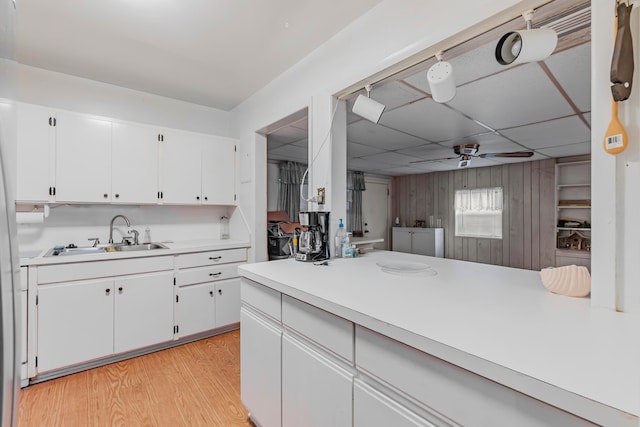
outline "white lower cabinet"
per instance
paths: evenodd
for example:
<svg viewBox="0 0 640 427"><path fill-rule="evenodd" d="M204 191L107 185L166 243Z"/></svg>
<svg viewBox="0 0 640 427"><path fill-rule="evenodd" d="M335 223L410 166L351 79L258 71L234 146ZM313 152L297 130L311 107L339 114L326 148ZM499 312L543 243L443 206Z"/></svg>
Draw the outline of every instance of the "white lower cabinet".
<svg viewBox="0 0 640 427"><path fill-rule="evenodd" d="M119 278L114 281L115 298L114 315L114 353L119 353L155 344L172 340L173 336L173 272L162 272L130 277Z"/></svg>
<svg viewBox="0 0 640 427"><path fill-rule="evenodd" d="M243 306L240 313L241 321L241 364L240 368L241 382L241 398L243 403L249 411L251 419L258 425L263 427L282 426L281 407L281 344L282 330L279 325L248 308ZM243 285L243 296L245 288Z"/></svg>
<svg viewBox="0 0 640 427"><path fill-rule="evenodd" d="M211 329L215 328L216 324L215 313L215 286L212 282L193 285L178 288L178 296L176 306L176 323L179 327L178 332L181 336L187 336Z"/></svg>
<svg viewBox="0 0 640 427"><path fill-rule="evenodd" d="M113 294L113 280L91 280L44 286L38 291L37 368L40 373L110 355L113 351Z"/></svg>
<svg viewBox="0 0 640 427"><path fill-rule="evenodd" d="M282 427L295 426L330 426L335 427L352 425L352 387L353 375L325 356L320 352L285 334L282 340Z"/></svg>
<svg viewBox="0 0 640 427"><path fill-rule="evenodd" d="M173 288L173 272L152 273L114 279L90 280L42 286L38 288L37 369L40 373L155 344L171 340L173 336L173 315L172 310Z"/></svg>
<svg viewBox="0 0 640 427"><path fill-rule="evenodd" d="M223 280L215 283L215 323L216 327L237 323L240 321L239 312L240 314L240 279L238 278L233 279Z"/></svg>
<svg viewBox="0 0 640 427"><path fill-rule="evenodd" d="M354 427L386 426L403 427L434 427L437 425L428 422L389 397L359 380L357 378L354 382L353 409L354 414L353 423Z"/></svg>

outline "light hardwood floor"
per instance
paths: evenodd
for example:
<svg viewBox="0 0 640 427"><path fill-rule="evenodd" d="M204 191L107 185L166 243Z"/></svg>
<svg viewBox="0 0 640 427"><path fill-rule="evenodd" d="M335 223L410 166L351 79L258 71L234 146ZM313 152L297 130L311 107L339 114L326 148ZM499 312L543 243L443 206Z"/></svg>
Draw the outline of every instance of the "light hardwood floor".
<svg viewBox="0 0 640 427"><path fill-rule="evenodd" d="M210 338L41 383L21 390L18 427L129 426L252 426L247 420L247 412L240 400L240 334L238 330Z"/></svg>

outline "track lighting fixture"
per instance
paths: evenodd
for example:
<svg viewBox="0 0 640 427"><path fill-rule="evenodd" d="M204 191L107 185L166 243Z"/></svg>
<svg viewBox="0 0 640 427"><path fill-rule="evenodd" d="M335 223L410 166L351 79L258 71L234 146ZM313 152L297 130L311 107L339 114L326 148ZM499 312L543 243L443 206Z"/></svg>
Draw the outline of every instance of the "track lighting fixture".
<svg viewBox="0 0 640 427"><path fill-rule="evenodd" d="M436 54L438 62L431 66L427 72L427 78L433 100L439 103L445 103L451 101L454 97L456 93L456 87L451 64L442 60L442 51Z"/></svg>
<svg viewBox="0 0 640 427"><path fill-rule="evenodd" d="M532 29L532 19L534 10L529 10L521 14L526 21L527 29L519 31L509 32L501 37L496 47L495 54L496 60L503 65L517 64L544 60L554 51L557 44L557 34L552 28L546 28Z"/></svg>
<svg viewBox="0 0 640 427"><path fill-rule="evenodd" d="M365 88L367 96L362 95L362 94L357 97L352 109L352 112L372 122L377 124L386 106L370 98L371 85L366 85Z"/></svg>

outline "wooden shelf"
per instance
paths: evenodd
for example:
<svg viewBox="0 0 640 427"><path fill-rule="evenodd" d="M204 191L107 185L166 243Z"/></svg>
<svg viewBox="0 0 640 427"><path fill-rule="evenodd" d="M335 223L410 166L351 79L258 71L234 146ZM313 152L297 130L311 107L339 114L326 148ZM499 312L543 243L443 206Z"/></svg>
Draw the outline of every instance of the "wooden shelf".
<svg viewBox="0 0 640 427"><path fill-rule="evenodd" d="M575 205L559 205L556 207L558 210L563 209L591 209L591 206Z"/></svg>
<svg viewBox="0 0 640 427"><path fill-rule="evenodd" d="M557 189L560 190L567 188L582 188L591 187L591 184L585 183L583 184L561 184L557 185Z"/></svg>
<svg viewBox="0 0 640 427"><path fill-rule="evenodd" d="M591 230L591 228L587 228L571 227L557 227L555 228L559 231L586 231L590 232Z"/></svg>

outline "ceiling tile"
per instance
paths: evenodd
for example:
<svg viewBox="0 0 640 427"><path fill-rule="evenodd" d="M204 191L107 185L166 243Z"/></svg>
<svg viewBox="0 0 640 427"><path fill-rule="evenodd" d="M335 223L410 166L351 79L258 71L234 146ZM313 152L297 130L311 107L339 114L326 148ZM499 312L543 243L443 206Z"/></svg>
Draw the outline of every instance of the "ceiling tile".
<svg viewBox="0 0 640 427"><path fill-rule="evenodd" d="M360 157L384 152L384 150L349 141L347 145L347 157L350 159L357 157Z"/></svg>
<svg viewBox="0 0 640 427"><path fill-rule="evenodd" d="M516 163L532 161L548 159L547 155L536 152L532 157L526 158L500 158L496 157L490 159L497 163L505 164L510 163Z"/></svg>
<svg viewBox="0 0 640 427"><path fill-rule="evenodd" d="M394 167L387 169L381 169L375 172L382 175L394 176L409 175L424 173L425 172L415 168L411 167Z"/></svg>
<svg viewBox="0 0 640 427"><path fill-rule="evenodd" d="M458 88L457 94L449 105L466 115L495 129L527 124L574 114L574 111L546 75L537 63L531 63L513 68L506 72L493 75Z"/></svg>
<svg viewBox="0 0 640 427"><path fill-rule="evenodd" d="M267 136L267 141L269 142L273 141L283 143L289 143L297 141L308 138L308 130L292 126L286 126Z"/></svg>
<svg viewBox="0 0 640 427"><path fill-rule="evenodd" d="M544 61L560 84L579 109L583 112L591 110L591 43L588 43L553 55Z"/></svg>
<svg viewBox="0 0 640 427"><path fill-rule="evenodd" d="M385 153L376 154L362 157L362 160L370 161L375 163L397 165L407 165L416 158L409 156L405 155L394 152L383 152Z"/></svg>
<svg viewBox="0 0 640 427"><path fill-rule="evenodd" d="M292 143L290 145L305 149L306 150L308 150L308 139L306 138L303 139Z"/></svg>
<svg viewBox="0 0 640 427"><path fill-rule="evenodd" d="M389 150L395 150L424 144L426 141L402 132L397 131L381 125L377 125L367 120L362 120L347 126L347 140L373 147Z"/></svg>
<svg viewBox="0 0 640 427"><path fill-rule="evenodd" d="M307 152L307 148L302 148L291 145L285 145L268 151L268 155L269 159L290 160L302 162L306 164L308 160Z"/></svg>
<svg viewBox="0 0 640 427"><path fill-rule="evenodd" d="M523 147L509 140L502 135L493 132L460 139L442 142L441 145L450 147L454 147L456 145L476 143L480 145L480 152L493 152L520 151L524 149Z"/></svg>
<svg viewBox="0 0 640 427"><path fill-rule="evenodd" d="M542 153L551 157L560 157L573 156L587 154L591 154L591 141L557 147L548 148L539 150Z"/></svg>
<svg viewBox="0 0 640 427"><path fill-rule="evenodd" d="M446 158L456 156L452 148L446 147L436 144L428 144L424 145L400 150L397 151L398 153L410 156L414 158L415 161L417 159L428 160Z"/></svg>
<svg viewBox="0 0 640 427"><path fill-rule="evenodd" d="M580 142L589 141L591 137L590 130L578 116L572 116L566 118L509 129L501 130L500 133L521 144L532 149L536 149L557 146L566 145Z"/></svg>
<svg viewBox="0 0 640 427"><path fill-rule="evenodd" d="M400 130L424 139L428 142L438 142L468 136L486 131L486 129L465 117L429 98L408 105L383 114L380 123L391 128Z"/></svg>

